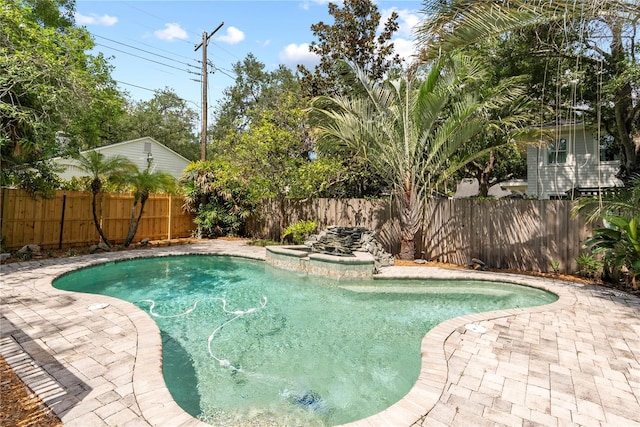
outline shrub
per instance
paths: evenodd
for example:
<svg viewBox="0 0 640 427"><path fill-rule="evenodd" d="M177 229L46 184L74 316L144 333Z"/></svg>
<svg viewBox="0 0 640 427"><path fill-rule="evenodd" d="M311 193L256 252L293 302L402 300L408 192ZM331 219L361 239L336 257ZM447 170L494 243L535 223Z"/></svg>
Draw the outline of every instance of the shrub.
<svg viewBox="0 0 640 427"><path fill-rule="evenodd" d="M297 245L303 244L305 240L309 237L312 232L316 230L318 223L317 221L300 221L296 223L291 225L284 230L282 238L283 241L290 236L293 243Z"/></svg>
<svg viewBox="0 0 640 427"><path fill-rule="evenodd" d="M596 259L590 254L580 254L576 259L578 266L579 270L579 274L584 277L591 278L597 278L601 276L603 266L601 261Z"/></svg>

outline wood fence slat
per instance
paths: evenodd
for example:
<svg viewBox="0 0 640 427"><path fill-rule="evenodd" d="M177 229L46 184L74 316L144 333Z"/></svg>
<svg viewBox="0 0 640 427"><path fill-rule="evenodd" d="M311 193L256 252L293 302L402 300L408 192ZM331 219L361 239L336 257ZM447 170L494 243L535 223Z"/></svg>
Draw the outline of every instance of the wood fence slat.
<svg viewBox="0 0 640 427"><path fill-rule="evenodd" d="M37 244L44 249L57 249L60 242L60 223L62 216L62 199L66 195L64 222L62 233L62 248L95 244L100 240L93 221L91 192L57 191L52 199L35 199L23 190L9 189L2 189L2 216L1 223L2 247L9 250L16 250L27 244ZM173 238L190 237L196 227L193 221L193 216L182 210L182 198L172 197L172 210L168 209L169 195L151 195L134 242L147 238L154 240L164 239L168 237L169 212L173 216L171 220L171 233ZM133 199L132 194L108 194L100 193L97 200L97 213L106 236L111 242L122 243L128 231L130 215Z"/></svg>
<svg viewBox="0 0 640 427"><path fill-rule="evenodd" d="M417 236L415 256L427 259L465 265L473 258L479 258L492 267L507 268L535 271L550 271L552 261L558 261L563 271L575 272L577 268L576 258L580 252L580 243L591 233L592 225L586 224L582 218L573 218L570 213L575 202L540 200L503 200L497 201L466 199L460 200L429 200L425 207L423 224ZM315 199L304 203L288 200L285 204L285 224L289 225L301 220L318 220L320 231L331 225L363 226L378 232L378 238L389 252L397 254L399 250L399 225L396 212L396 205L391 201L356 199L347 200L325 199ZM277 241L282 233L279 223L280 213L277 201L270 200L262 203L260 216L251 222L250 233L255 236L266 236Z"/></svg>

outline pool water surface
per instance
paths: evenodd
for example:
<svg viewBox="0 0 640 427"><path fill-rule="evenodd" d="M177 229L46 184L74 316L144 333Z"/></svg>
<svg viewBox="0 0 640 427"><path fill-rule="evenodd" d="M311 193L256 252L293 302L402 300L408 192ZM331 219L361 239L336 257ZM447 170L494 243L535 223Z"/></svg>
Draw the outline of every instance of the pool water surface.
<svg viewBox="0 0 640 427"><path fill-rule="evenodd" d="M279 270L260 261L224 256L175 256L141 259L104 264L66 274L55 281L54 286L60 289L113 296L133 303L152 317L161 329L163 345L163 370L166 384L177 403L190 414L213 425L335 425L357 420L380 412L402 398L416 382L421 366L420 343L426 332L444 320L471 313L548 304L558 299L554 294L538 289L504 283L475 281L397 280L336 281Z"/></svg>

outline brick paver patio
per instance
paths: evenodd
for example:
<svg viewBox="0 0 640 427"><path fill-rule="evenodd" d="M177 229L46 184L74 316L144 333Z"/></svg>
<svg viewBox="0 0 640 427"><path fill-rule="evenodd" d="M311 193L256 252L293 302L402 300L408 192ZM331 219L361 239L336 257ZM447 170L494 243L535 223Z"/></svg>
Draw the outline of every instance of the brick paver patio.
<svg viewBox="0 0 640 427"><path fill-rule="evenodd" d="M383 270L381 277L426 277L501 280L545 288L559 295L559 300L547 306L470 315L443 322L426 335L422 343L423 368L415 385L404 399L381 413L351 424L359 426L534 426L640 426L640 299L611 289L522 276L420 267L390 267ZM264 248L248 246L241 241L213 241L188 245L1 265L0 352L23 380L70 426L207 426L186 413L173 401L162 379L160 334L152 319L132 304L105 296L64 292L51 287L51 279L68 271L94 264L132 257L194 253L214 253L264 259ZM95 310L98 303L110 305Z"/></svg>

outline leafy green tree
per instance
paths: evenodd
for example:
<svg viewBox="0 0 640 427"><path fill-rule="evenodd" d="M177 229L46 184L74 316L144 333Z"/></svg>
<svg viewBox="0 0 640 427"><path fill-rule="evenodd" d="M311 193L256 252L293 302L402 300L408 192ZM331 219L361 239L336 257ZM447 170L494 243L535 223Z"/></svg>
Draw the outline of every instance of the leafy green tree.
<svg viewBox="0 0 640 427"><path fill-rule="evenodd" d="M486 153L486 149L459 159L453 157L460 147L486 128L487 111L514 101L523 94L516 87L498 86L482 100L464 87L483 77L483 70L477 63L465 57L456 56L449 60L441 60L431 65L423 79L419 77L416 69L412 69L400 78L379 83L371 80L363 70L353 69L367 97L334 96L318 98L314 104L316 113L325 116L317 128L323 137L336 139L350 147L369 162L376 171L392 186L391 190L400 204L401 259L413 259L415 255L415 236L422 223L424 198L436 192L441 184L467 163Z"/></svg>
<svg viewBox="0 0 640 427"><path fill-rule="evenodd" d="M242 134L248 130L255 117L260 115L264 111L277 109L282 95L288 93L299 94L300 88L297 78L290 70L282 66L273 71L266 71L264 64L257 60L255 56L249 53L244 60L233 65L233 71L235 75L235 81L233 85L223 91L223 97L216 108L213 120L215 124L210 130L210 134L212 141L210 150L212 155L218 155L230 152L237 143Z"/></svg>
<svg viewBox="0 0 640 427"><path fill-rule="evenodd" d="M237 77L233 86L225 90L225 96L217 111L215 128L212 133L214 137L211 150L215 157L233 163L246 179L253 192L261 197L285 197L302 198L321 194L331 179L330 175L337 175L340 164L337 160L319 155L305 112L308 104L302 96L299 81L289 69L282 67L270 72L264 70L264 65L249 54L245 60L234 67Z"/></svg>
<svg viewBox="0 0 640 427"><path fill-rule="evenodd" d="M381 80L391 69L399 67L401 61L398 55L394 53L393 44L390 40L399 27L398 22L398 14L394 11L384 23L382 31L378 33L381 17L376 4L370 0L343 0L342 7L337 3L328 3L328 11L335 21L331 25L321 21L311 26L311 30L318 40L311 43L309 50L320 56L320 63L312 72L302 65L298 65L298 70L302 76L303 93L309 97L339 94L352 87L349 81L349 70L339 65L345 61L356 65L367 73L372 80Z"/></svg>
<svg viewBox="0 0 640 427"><path fill-rule="evenodd" d="M620 146L621 166L618 177L627 183L634 173L640 172L639 150L640 144L640 106L635 95L639 89L640 67L637 61L638 34L637 29L640 16L640 6L637 1L617 0L599 2L585 1L570 1L514 0L499 2L484 0L470 2L465 0L443 2L435 0L427 3L424 8L429 18L421 23L419 32L425 58L429 58L457 49L468 49L481 41L498 40L506 44L515 37L530 37L533 54L528 55L536 62L521 61L520 64L535 64L545 82L538 86L538 93L547 92L547 97L540 96L543 105L553 108L557 115L565 111L567 117L591 116L593 121L600 121ZM542 51L547 58L553 58L554 63L544 64L537 59ZM548 81L555 81L556 91L549 90ZM571 67L561 67L567 58L573 63ZM525 44L510 44L523 51ZM549 94L553 99L547 101Z"/></svg>
<svg viewBox="0 0 640 427"><path fill-rule="evenodd" d="M160 171L154 171L150 162L146 169L125 177L126 183L133 189L134 201L132 208L128 233L124 242L125 247L129 246L136 234L140 221L142 217L145 205L151 193L164 192L172 192L176 190L177 186L175 178L170 174Z"/></svg>
<svg viewBox="0 0 640 427"><path fill-rule="evenodd" d="M126 182L127 177L138 170L136 166L126 158L118 155L107 158L101 153L96 151L88 151L83 154L81 153L77 158L79 168L91 177L91 181L90 185L92 194L92 213L95 226L102 240L108 247L112 246L102 230L97 214L97 196L101 191L105 182L110 181L121 183Z"/></svg>
<svg viewBox="0 0 640 427"><path fill-rule="evenodd" d="M198 120L198 113L187 105L187 101L181 98L170 88L156 91L154 97L148 101L130 102L127 108L128 113L122 117L118 125L111 136L110 142L117 142L139 138L147 136L153 138L190 160L197 160L200 155L200 148L198 138L193 130Z"/></svg>
<svg viewBox="0 0 640 427"><path fill-rule="evenodd" d="M246 221L255 210L259 198L249 190L245 179L233 165L222 159L218 159L211 161L199 161L191 163L186 169L182 178L182 189L185 199L185 208L196 215L195 219L200 237L216 237L226 235L237 235L243 233Z"/></svg>
<svg viewBox="0 0 640 427"><path fill-rule="evenodd" d="M110 68L102 56L88 56L85 52L93 47L88 31L72 26L73 1L33 1L5 0L0 7L2 26L0 33L0 176L2 185L13 185L37 191L39 185L46 184L53 173L52 166L46 159L69 152L80 146L92 144L99 140L104 129L96 117L107 122L119 109L121 99L109 74ZM65 139L55 137L59 132L64 132Z"/></svg>

